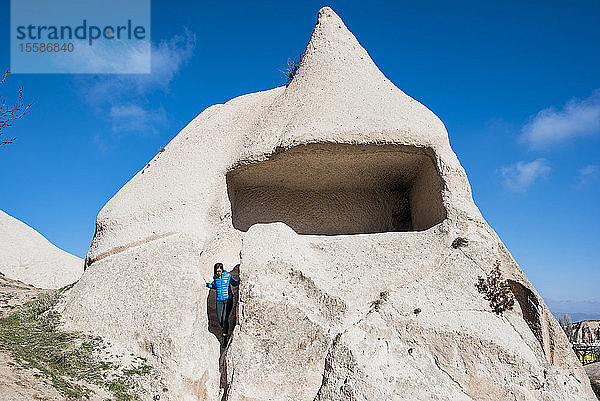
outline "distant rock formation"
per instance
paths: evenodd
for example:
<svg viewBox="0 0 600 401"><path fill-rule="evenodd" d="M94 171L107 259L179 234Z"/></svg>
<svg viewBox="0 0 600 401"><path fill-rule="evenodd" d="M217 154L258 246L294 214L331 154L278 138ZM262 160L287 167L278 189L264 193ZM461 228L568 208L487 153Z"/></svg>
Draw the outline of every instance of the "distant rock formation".
<svg viewBox="0 0 600 401"><path fill-rule="evenodd" d="M48 289L56 289L77 281L83 273L83 260L56 247L35 230L20 221L0 210L0 271L8 278L21 281L39 288Z"/></svg>
<svg viewBox="0 0 600 401"><path fill-rule="evenodd" d="M600 320L586 320L581 322L573 323L571 326L572 334L571 338L571 342L580 343L585 343L600 342Z"/></svg>
<svg viewBox="0 0 600 401"><path fill-rule="evenodd" d="M162 400L297 401L342 400L595 400L587 377L562 330L531 283L475 206L467 176L451 148L445 126L430 110L400 90L384 76L342 21L330 8L322 8L297 72L288 86L242 96L204 110L103 207L97 219L96 233L86 259L86 272L66 297L63 313L70 327L90 330L137 353L144 353L162 374L166 391L156 395ZM240 263L239 320L225 354L209 328L213 316L203 278L210 279L215 261L230 267ZM493 274L496 265L506 281Z"/></svg>

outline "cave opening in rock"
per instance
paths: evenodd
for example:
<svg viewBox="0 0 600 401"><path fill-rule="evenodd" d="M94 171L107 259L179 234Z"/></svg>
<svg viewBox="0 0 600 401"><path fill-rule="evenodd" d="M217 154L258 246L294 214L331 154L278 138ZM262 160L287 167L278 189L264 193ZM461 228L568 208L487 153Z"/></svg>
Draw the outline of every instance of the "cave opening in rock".
<svg viewBox="0 0 600 401"><path fill-rule="evenodd" d="M533 292L522 284L513 280L507 280L511 290L520 306L522 312L523 318L538 341L542 350L546 355L547 351L545 345L542 319L539 302Z"/></svg>
<svg viewBox="0 0 600 401"><path fill-rule="evenodd" d="M281 152L276 152L264 161L242 164L227 173L227 188L232 210L233 225L237 230L246 231L255 223L283 222L300 234L331 235L425 230L443 221L447 214L442 202L442 180L434 162L434 154L432 149L401 145L360 145L319 143L296 146Z"/></svg>

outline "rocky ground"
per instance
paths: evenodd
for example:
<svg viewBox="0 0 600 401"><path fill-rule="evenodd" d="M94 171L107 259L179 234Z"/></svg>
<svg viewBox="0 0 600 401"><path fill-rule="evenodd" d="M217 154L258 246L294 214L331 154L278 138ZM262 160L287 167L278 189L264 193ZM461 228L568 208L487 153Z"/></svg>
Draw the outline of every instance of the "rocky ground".
<svg viewBox="0 0 600 401"><path fill-rule="evenodd" d="M36 371L29 369L25 369L14 362L9 353L2 349L2 344L0 344L0 387L2 390L0 393L0 401L60 400L64 400L57 390L42 379L36 376ZM0 273L0 318L9 315L14 308L31 300L44 291L15 280L8 279Z"/></svg>
<svg viewBox="0 0 600 401"><path fill-rule="evenodd" d="M0 272L0 318L8 315L15 307L31 300L44 291L16 280L9 279Z"/></svg>
<svg viewBox="0 0 600 401"><path fill-rule="evenodd" d="M29 401L33 400L60 401L85 399L91 401L118 399L134 399L131 390L134 377L145 376L145 364L139 359L125 366L130 370L125 371L121 365L113 365L102 368L95 357L98 353L91 343L86 344L92 337L80 334L62 331L54 322L51 312L62 291L44 290L31 286L20 281L9 279L0 272L0 401ZM82 374L77 377L73 374L73 370ZM101 374L106 372L115 373L111 376ZM15 351L19 356L19 361L15 357ZM113 358L115 363L122 360ZM111 392L106 390L112 385ZM21 348L14 348L17 343ZM19 313L18 317L12 313Z"/></svg>

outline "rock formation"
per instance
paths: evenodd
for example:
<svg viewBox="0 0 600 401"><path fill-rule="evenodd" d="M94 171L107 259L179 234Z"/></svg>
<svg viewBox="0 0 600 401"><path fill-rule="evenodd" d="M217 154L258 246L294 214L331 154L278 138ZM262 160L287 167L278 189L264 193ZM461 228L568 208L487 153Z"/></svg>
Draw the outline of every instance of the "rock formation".
<svg viewBox="0 0 600 401"><path fill-rule="evenodd" d="M516 400L594 400L588 379L549 309L474 204L466 175L450 145L445 126L431 111L396 87L384 76L341 20L329 7L319 11L317 22L296 75L288 86L238 97L205 110L175 137L164 149L106 204L98 216L96 233L88 254L84 276L68 295L62 310L69 326L90 330L133 351L145 353L163 375L165 387L160 400ZM204 284L217 260L230 267L240 263L239 317L228 349L221 355L218 339L208 329L214 312L207 307L208 293ZM497 263L516 301L513 308L497 315L477 287L479 277L487 277Z"/></svg>
<svg viewBox="0 0 600 401"><path fill-rule="evenodd" d="M30 227L0 210L0 271L8 278L21 281L39 288L50 289L59 288L77 281L83 273L83 260L56 247L40 234Z"/></svg>
<svg viewBox="0 0 600 401"><path fill-rule="evenodd" d="M599 401L600 399L600 362L594 362L596 363L589 364L585 366L585 370L590 380L593 389Z"/></svg>
<svg viewBox="0 0 600 401"><path fill-rule="evenodd" d="M580 343L589 343L600 342L600 320L586 320L571 324L572 335L571 342Z"/></svg>

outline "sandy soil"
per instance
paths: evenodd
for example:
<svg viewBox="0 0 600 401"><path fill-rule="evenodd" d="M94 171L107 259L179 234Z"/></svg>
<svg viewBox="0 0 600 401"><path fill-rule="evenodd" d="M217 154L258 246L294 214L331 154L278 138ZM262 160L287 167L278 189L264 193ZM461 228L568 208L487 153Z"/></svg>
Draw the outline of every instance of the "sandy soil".
<svg viewBox="0 0 600 401"><path fill-rule="evenodd" d="M16 280L9 279L0 272L0 317L3 317L9 314L13 308L26 302L31 300L44 291Z"/></svg>
<svg viewBox="0 0 600 401"><path fill-rule="evenodd" d="M34 371L20 367L15 363L7 353L0 351L0 387L2 390L0 393L0 401L19 401L42 400L48 401L65 400L54 387L46 383L41 379L34 376Z"/></svg>
<svg viewBox="0 0 600 401"><path fill-rule="evenodd" d="M65 400L56 389L42 379L34 376L35 371L24 368L15 363L7 352L2 350L0 345L0 390L0 401L19 401L42 400L48 401ZM8 279L0 273L0 318L9 314L13 308L35 298L39 294L44 291L15 280Z"/></svg>

